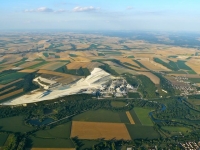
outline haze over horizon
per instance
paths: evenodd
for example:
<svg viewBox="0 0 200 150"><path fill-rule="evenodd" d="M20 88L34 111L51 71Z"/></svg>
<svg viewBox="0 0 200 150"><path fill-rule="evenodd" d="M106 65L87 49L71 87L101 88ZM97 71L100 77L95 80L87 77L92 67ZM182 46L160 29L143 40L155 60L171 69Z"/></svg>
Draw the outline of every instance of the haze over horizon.
<svg viewBox="0 0 200 150"><path fill-rule="evenodd" d="M19 30L44 29L54 29L77 30L146 30L169 31L187 31L200 32L200 19L198 19L200 15L200 1L196 0L189 1L187 0L170 0L166 1L156 0L151 0L133 1L129 0L125 1L119 0L108 0L110 1L103 0L99 1L85 0L84 1L78 0L68 1L70 0L45 0L41 1L37 0L33 1L19 0L15 1L11 0L2 0L0 7L0 30L14 30L21 29Z"/></svg>

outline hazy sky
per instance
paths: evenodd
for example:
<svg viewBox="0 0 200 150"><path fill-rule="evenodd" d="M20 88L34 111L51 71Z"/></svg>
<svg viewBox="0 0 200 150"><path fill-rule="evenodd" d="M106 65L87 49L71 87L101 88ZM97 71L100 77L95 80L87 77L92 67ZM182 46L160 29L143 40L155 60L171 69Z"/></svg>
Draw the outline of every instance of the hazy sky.
<svg viewBox="0 0 200 150"><path fill-rule="evenodd" d="M200 31L200 0L1 0L0 5L0 29L6 30L9 29L58 29L81 30L158 30L163 31Z"/></svg>

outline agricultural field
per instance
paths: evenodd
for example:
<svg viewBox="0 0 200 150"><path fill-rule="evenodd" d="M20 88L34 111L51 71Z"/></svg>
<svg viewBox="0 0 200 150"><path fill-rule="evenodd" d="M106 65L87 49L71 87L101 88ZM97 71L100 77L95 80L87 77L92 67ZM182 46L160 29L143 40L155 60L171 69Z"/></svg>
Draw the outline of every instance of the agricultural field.
<svg viewBox="0 0 200 150"><path fill-rule="evenodd" d="M129 92L128 95L129 98L141 98L140 94L137 92Z"/></svg>
<svg viewBox="0 0 200 150"><path fill-rule="evenodd" d="M117 101L111 101L112 108L113 107L123 107L127 104L125 102Z"/></svg>
<svg viewBox="0 0 200 150"><path fill-rule="evenodd" d="M71 57L69 58L73 61L84 62L90 62L92 60L86 57Z"/></svg>
<svg viewBox="0 0 200 150"><path fill-rule="evenodd" d="M155 64L156 63L151 63L151 61L141 60L138 61L144 66L150 70L155 71L168 71L170 70L165 68Z"/></svg>
<svg viewBox="0 0 200 150"><path fill-rule="evenodd" d="M153 110L141 108L137 107L135 107L134 110L136 114L142 125L147 126L153 126L153 123L150 118L149 113L149 112Z"/></svg>
<svg viewBox="0 0 200 150"><path fill-rule="evenodd" d="M188 80L192 83L200 83L200 78L189 78Z"/></svg>
<svg viewBox="0 0 200 150"><path fill-rule="evenodd" d="M26 68L29 69L35 69L39 68L39 67L44 65L48 63L47 61L43 61L43 60L38 63L33 65L32 65Z"/></svg>
<svg viewBox="0 0 200 150"><path fill-rule="evenodd" d="M23 80L24 79L20 79L16 80L7 84L3 85L0 84L0 88L2 88L7 87L11 85L19 82Z"/></svg>
<svg viewBox="0 0 200 150"><path fill-rule="evenodd" d="M31 136L30 139L32 142L32 144L27 147L32 147L32 149L39 149L44 148L42 149L48 148L68 150L70 148L75 148L75 147L71 139L70 138L71 126L71 122L67 122L67 123L62 124L51 129L42 130L35 133L34 136Z"/></svg>
<svg viewBox="0 0 200 150"><path fill-rule="evenodd" d="M150 72L137 72L140 74L147 76L155 85L159 85L160 83L160 79L155 75Z"/></svg>
<svg viewBox="0 0 200 150"><path fill-rule="evenodd" d="M11 141L17 137L22 144L18 142L18 146L25 144L27 149L38 150L42 149L51 150L58 149L62 150L89 149L107 149L98 147L109 145L109 149L121 149L116 147L117 140L124 139L123 143L125 147L133 142L135 146L142 144L145 148L149 145L153 146L161 144L168 145L182 141L189 139L193 141L200 139L199 115L200 107L200 98L197 94L200 89L200 70L199 43L194 42L188 43L188 37L179 40L173 35L159 35L159 33L148 34L132 33L129 35L124 34L106 33L99 34L95 33L77 33L67 32L48 34L44 32L43 34L36 33L10 34L0 35L0 134L0 148L4 145L9 135ZM29 123L29 119L42 120L46 118L51 118L56 122L46 125L33 125ZM52 111L48 114L44 114L46 109ZM154 119L148 115L151 111ZM166 111L160 110L165 105ZM177 136L175 141L173 136ZM132 141L127 143L127 139Z"/></svg>
<svg viewBox="0 0 200 150"><path fill-rule="evenodd" d="M23 89L19 89L19 90L14 91L7 94L4 94L4 95L0 97L0 100L6 99L13 96L17 95L21 93L23 93L24 90ZM10 88L10 90L11 90L11 89Z"/></svg>
<svg viewBox="0 0 200 150"><path fill-rule="evenodd" d="M185 135L186 134L187 134L192 131L192 129L185 127L174 127L168 126L164 126L161 128L168 131L172 134L176 134L179 135L180 133Z"/></svg>
<svg viewBox="0 0 200 150"><path fill-rule="evenodd" d="M132 110L129 111L131 115L131 116L133 119L136 125L142 126L140 125L142 125L139 119L139 118L135 112L133 108Z"/></svg>
<svg viewBox="0 0 200 150"><path fill-rule="evenodd" d="M41 69L48 70L52 70L52 71L57 69L67 64L65 63L67 62L49 62L49 63L44 65L40 67L34 68L37 69Z"/></svg>
<svg viewBox="0 0 200 150"><path fill-rule="evenodd" d="M126 127L125 124L119 123L113 123L89 122L80 122L74 121L73 120L72 125L71 137L77 137L80 139L98 139L103 138L106 140L110 140L114 138L117 140L118 139L131 140L130 136Z"/></svg>
<svg viewBox="0 0 200 150"><path fill-rule="evenodd" d="M131 67L139 68L141 67L130 58L125 58L119 57L119 61L125 64L127 63L131 65L133 66Z"/></svg>
<svg viewBox="0 0 200 150"><path fill-rule="evenodd" d="M64 138L66 139L70 137L71 127L72 122L68 122L57 126L50 129L48 129L36 132L35 137L38 138L62 138L60 139Z"/></svg>
<svg viewBox="0 0 200 150"><path fill-rule="evenodd" d="M32 73L38 71L34 69L24 69L17 72L28 73Z"/></svg>
<svg viewBox="0 0 200 150"><path fill-rule="evenodd" d="M92 111L88 111L78 115L74 117L73 118L74 121L80 121L95 122L106 122L121 123L121 120L119 114L118 116L118 112L114 112L109 110L99 109L100 110Z"/></svg>
<svg viewBox="0 0 200 150"><path fill-rule="evenodd" d="M157 131L156 132L152 126L139 126L130 124L126 124L126 126L130 135L132 140L137 139L156 139L160 137L159 133Z"/></svg>
<svg viewBox="0 0 200 150"><path fill-rule="evenodd" d="M144 98L153 98L157 97L156 93L155 92L157 88L155 84L147 77L143 75L138 75L135 77L139 80L140 84L138 88L138 90L142 95ZM147 85L149 86L146 86Z"/></svg>
<svg viewBox="0 0 200 150"><path fill-rule="evenodd" d="M79 63L81 62L74 62L76 61L69 63L67 66L68 69L79 69L80 67L85 68L87 68L92 71L93 69L102 65L101 63L95 62L83 62Z"/></svg>
<svg viewBox="0 0 200 150"><path fill-rule="evenodd" d="M44 70L42 69L40 70L36 73L42 74L46 74L55 76L59 76L65 78L76 78L76 76L72 75L59 72L48 70ZM77 78L78 78L78 77L77 76Z"/></svg>
<svg viewBox="0 0 200 150"><path fill-rule="evenodd" d="M14 132L19 132L23 133L33 130L34 128L26 126L23 122L24 118L23 116L14 116L16 117L11 117L0 119L0 126L2 127L1 130L9 131Z"/></svg>
<svg viewBox="0 0 200 150"><path fill-rule="evenodd" d="M40 61L32 61L28 62L25 62L22 64L17 67L23 68L27 68L38 64L42 62Z"/></svg>
<svg viewBox="0 0 200 150"><path fill-rule="evenodd" d="M131 124L135 124L135 123L129 111L126 111L126 114Z"/></svg>
<svg viewBox="0 0 200 150"><path fill-rule="evenodd" d="M192 104L195 105L196 105L200 106L200 99L188 99L187 101Z"/></svg>
<svg viewBox="0 0 200 150"><path fill-rule="evenodd" d="M136 75L138 73L134 70L131 70L123 67L115 66L111 66L111 68L117 72L119 74L129 73L133 75Z"/></svg>
<svg viewBox="0 0 200 150"><path fill-rule="evenodd" d="M22 78L28 74L26 73L15 72L11 73L0 76L0 84L3 84L4 85L19 79Z"/></svg>
<svg viewBox="0 0 200 150"><path fill-rule="evenodd" d="M13 86L4 90L0 91L0 95L5 93L11 90L16 88L16 86Z"/></svg>
<svg viewBox="0 0 200 150"><path fill-rule="evenodd" d="M187 61L186 64L188 66L198 74L200 74L200 67L198 67L200 64L200 60L199 62L200 59L191 59Z"/></svg>
<svg viewBox="0 0 200 150"><path fill-rule="evenodd" d="M127 112L121 111L123 112L118 112L121 122L121 123L130 124L130 121L126 113Z"/></svg>

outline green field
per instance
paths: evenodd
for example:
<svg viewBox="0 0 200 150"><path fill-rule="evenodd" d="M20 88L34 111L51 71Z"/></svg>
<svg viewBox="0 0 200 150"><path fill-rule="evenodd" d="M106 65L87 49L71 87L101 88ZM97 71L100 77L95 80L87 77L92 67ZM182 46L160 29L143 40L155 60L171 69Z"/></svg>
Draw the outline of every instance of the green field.
<svg viewBox="0 0 200 150"><path fill-rule="evenodd" d="M71 129L71 122L67 122L67 123L62 124L51 129L43 130L36 132L35 137L40 138L68 138L70 137Z"/></svg>
<svg viewBox="0 0 200 150"><path fill-rule="evenodd" d="M192 104L195 105L200 105L200 99L188 99L187 101Z"/></svg>
<svg viewBox="0 0 200 150"><path fill-rule="evenodd" d="M179 56L173 55L169 56L167 57L169 58L177 58Z"/></svg>
<svg viewBox="0 0 200 150"><path fill-rule="evenodd" d="M118 112L120 118L122 123L126 123L130 124L130 122L126 114L126 112Z"/></svg>
<svg viewBox="0 0 200 150"><path fill-rule="evenodd" d="M26 63L26 61L24 61L28 58L24 58L14 64L14 66L18 67L19 66L22 64Z"/></svg>
<svg viewBox="0 0 200 150"><path fill-rule="evenodd" d="M147 109L136 107L135 106L134 110L140 121L142 125L149 126L153 126L153 122L151 120L149 116L149 112L152 110L148 109Z"/></svg>
<svg viewBox="0 0 200 150"><path fill-rule="evenodd" d="M140 85L138 89L141 94L142 94L144 98L153 98L157 97L156 93L155 92L157 88L156 87L154 83L147 77L143 75L137 75L137 79L141 80L140 81Z"/></svg>
<svg viewBox="0 0 200 150"><path fill-rule="evenodd" d="M126 124L126 126L132 139L132 140L137 139L143 138L144 139L158 139L160 136L157 131L155 131L153 127L149 126L140 126L136 125Z"/></svg>
<svg viewBox="0 0 200 150"><path fill-rule="evenodd" d="M154 61L170 69L174 71L178 71L179 70L178 66L175 62L171 61L169 63L165 62L159 58L154 58Z"/></svg>
<svg viewBox="0 0 200 150"><path fill-rule="evenodd" d="M179 59L176 63L180 69L187 70L192 70L190 67L185 64L185 61L180 60Z"/></svg>
<svg viewBox="0 0 200 150"><path fill-rule="evenodd" d="M106 56L102 53L98 53L98 56Z"/></svg>
<svg viewBox="0 0 200 150"><path fill-rule="evenodd" d="M73 120L77 121L81 121L96 122L106 122L121 123L121 120L119 114L116 112L111 111L107 110L99 109L100 110L91 111L93 110L85 112L74 117L73 116Z"/></svg>
<svg viewBox="0 0 200 150"><path fill-rule="evenodd" d="M129 98L140 98L140 96L138 92L129 92L128 95Z"/></svg>
<svg viewBox="0 0 200 150"><path fill-rule="evenodd" d="M34 69L44 65L48 63L47 61L43 61L41 62L27 68L28 69Z"/></svg>
<svg viewBox="0 0 200 150"><path fill-rule="evenodd" d="M1 130L4 131L19 132L23 133L29 131L33 130L34 129L23 124L23 116L14 116L16 117L11 117L0 119L0 127L2 127Z"/></svg>
<svg viewBox="0 0 200 150"><path fill-rule="evenodd" d="M0 84L7 84L18 79L22 78L27 75L27 73L13 72L14 73L10 73L5 75L1 75L0 78Z"/></svg>
<svg viewBox="0 0 200 150"><path fill-rule="evenodd" d="M77 55L75 54L69 54L69 56L73 57L77 57Z"/></svg>
<svg viewBox="0 0 200 150"><path fill-rule="evenodd" d="M113 107L124 107L127 103L120 101L111 101L112 108Z"/></svg>
<svg viewBox="0 0 200 150"><path fill-rule="evenodd" d="M135 65L130 64L130 63L125 62L122 64L133 67L140 69L138 68L141 68Z"/></svg>
<svg viewBox="0 0 200 150"><path fill-rule="evenodd" d="M189 78L189 81L192 83L200 83L200 78Z"/></svg>
<svg viewBox="0 0 200 150"><path fill-rule="evenodd" d="M41 148L73 148L75 147L74 144L71 139L54 138L37 138L33 136L30 136L29 141L29 145L26 147Z"/></svg>
<svg viewBox="0 0 200 150"><path fill-rule="evenodd" d="M180 70L178 71L170 71L166 73L169 74L167 73L171 74L186 74L188 72L186 71Z"/></svg>
<svg viewBox="0 0 200 150"><path fill-rule="evenodd" d="M46 58L50 56L49 55L48 53L43 53L43 54Z"/></svg>
<svg viewBox="0 0 200 150"><path fill-rule="evenodd" d="M126 57L128 58L136 58L132 55L130 56Z"/></svg>
<svg viewBox="0 0 200 150"><path fill-rule="evenodd" d="M120 55L121 57L122 53L119 51L104 51L104 54L109 55Z"/></svg>
<svg viewBox="0 0 200 150"><path fill-rule="evenodd" d="M5 143L8 137L8 134L0 133L0 147L4 146Z"/></svg>
<svg viewBox="0 0 200 150"><path fill-rule="evenodd" d="M133 108L131 111L129 111L136 125L141 125L141 123L137 115L134 110Z"/></svg>
<svg viewBox="0 0 200 150"><path fill-rule="evenodd" d="M188 134L186 133L193 131L189 128L185 127L179 127L167 126L163 126L162 129L169 131L172 133L177 133L181 132L183 134Z"/></svg>

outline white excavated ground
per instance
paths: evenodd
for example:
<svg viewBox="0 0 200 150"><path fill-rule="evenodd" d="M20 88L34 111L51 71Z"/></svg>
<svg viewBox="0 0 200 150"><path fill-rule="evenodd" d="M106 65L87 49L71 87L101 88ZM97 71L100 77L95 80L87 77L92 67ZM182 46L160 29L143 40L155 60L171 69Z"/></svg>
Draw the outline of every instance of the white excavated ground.
<svg viewBox="0 0 200 150"><path fill-rule="evenodd" d="M63 97L63 96L76 94L81 93L92 93L92 91L97 90L102 88L110 81L114 78L114 77L110 75L110 74L99 68L94 68L90 75L85 78L80 79L80 80L75 83L70 85L57 88L56 88L53 90L48 90L44 91L38 90L33 91L28 94L24 95L6 102L2 103L2 105L17 105L31 103L47 100L51 100L59 97Z"/></svg>

